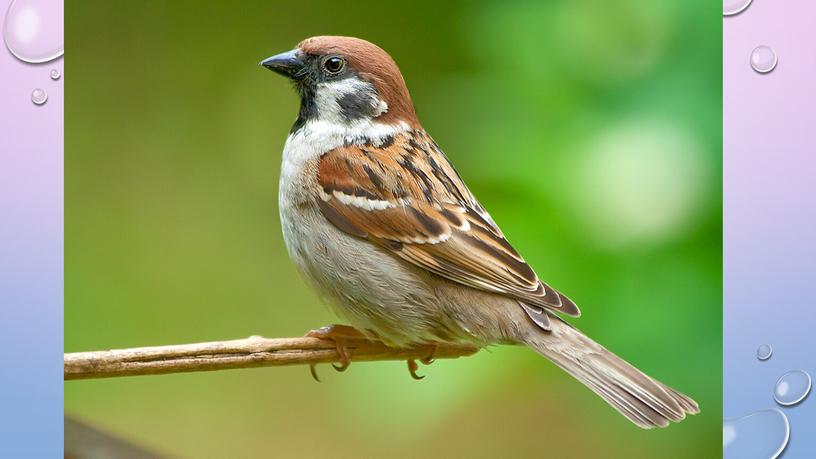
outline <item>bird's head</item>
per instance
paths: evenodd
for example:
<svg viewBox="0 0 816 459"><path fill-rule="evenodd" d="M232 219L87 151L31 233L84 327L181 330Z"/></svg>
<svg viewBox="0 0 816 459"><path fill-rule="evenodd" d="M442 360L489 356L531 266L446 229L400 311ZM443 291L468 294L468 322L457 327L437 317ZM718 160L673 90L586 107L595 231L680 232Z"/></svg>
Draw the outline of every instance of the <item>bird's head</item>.
<svg viewBox="0 0 816 459"><path fill-rule="evenodd" d="M414 108L404 80L394 60L380 47L359 38L335 36L320 36L305 39L294 49L263 60L261 65L292 80L301 96L300 113L294 129L311 120L349 124L361 121L375 121L387 124L406 123L413 126L418 124Z"/></svg>

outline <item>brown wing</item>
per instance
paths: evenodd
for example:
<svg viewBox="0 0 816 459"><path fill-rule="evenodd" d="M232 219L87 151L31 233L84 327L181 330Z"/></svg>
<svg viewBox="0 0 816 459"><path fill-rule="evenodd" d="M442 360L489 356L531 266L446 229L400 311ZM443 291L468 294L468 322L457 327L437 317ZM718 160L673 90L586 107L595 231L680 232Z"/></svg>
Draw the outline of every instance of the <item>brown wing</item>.
<svg viewBox="0 0 816 459"><path fill-rule="evenodd" d="M399 257L435 274L470 287L510 296L530 305L547 308L573 316L581 315L574 303L539 280L535 272L509 243L484 209L472 195L436 144L423 131L411 131L387 137L378 142L352 144L329 151L321 156L318 168L319 195L316 200L324 216L340 229L350 234L367 239L391 251Z"/></svg>

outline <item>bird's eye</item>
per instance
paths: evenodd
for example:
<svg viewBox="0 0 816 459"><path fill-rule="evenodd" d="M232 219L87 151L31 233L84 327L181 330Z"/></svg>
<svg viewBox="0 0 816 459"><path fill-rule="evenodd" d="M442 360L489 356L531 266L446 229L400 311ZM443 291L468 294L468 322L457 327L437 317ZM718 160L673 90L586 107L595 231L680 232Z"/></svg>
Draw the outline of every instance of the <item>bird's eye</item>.
<svg viewBox="0 0 816 459"><path fill-rule="evenodd" d="M344 68L345 64L345 60L339 57L334 56L327 59L324 63L324 67L328 72L332 74L336 74L340 72Z"/></svg>

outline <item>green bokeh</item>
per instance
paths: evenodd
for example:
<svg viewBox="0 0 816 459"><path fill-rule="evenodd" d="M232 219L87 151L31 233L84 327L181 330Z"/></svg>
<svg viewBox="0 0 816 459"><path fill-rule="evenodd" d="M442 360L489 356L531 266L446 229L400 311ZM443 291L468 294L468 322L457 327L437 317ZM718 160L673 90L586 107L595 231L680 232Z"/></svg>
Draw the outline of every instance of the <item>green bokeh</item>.
<svg viewBox="0 0 816 459"><path fill-rule="evenodd" d="M282 146L297 110L297 100L287 82L256 65L262 58L291 48L304 37L322 34L356 35L379 44L399 62L425 128L434 136L476 194L542 278L577 301L585 315L573 323L645 371L697 399L703 414L661 431L640 431L589 391L531 351L517 347L495 347L472 358L440 361L422 369L426 380L411 381L403 363L362 363L339 375L322 367L323 384L313 383L302 367L69 382L65 386L65 411L146 446L179 457L537 457L717 457L721 450L721 18L718 5L709 1L571 0L540 2L339 2L321 1L234 2L162 1L116 2L96 1L69 2L66 12L66 265L65 346L66 352L237 338L252 335L293 336L336 320L305 285L286 256L277 216L277 182Z"/></svg>

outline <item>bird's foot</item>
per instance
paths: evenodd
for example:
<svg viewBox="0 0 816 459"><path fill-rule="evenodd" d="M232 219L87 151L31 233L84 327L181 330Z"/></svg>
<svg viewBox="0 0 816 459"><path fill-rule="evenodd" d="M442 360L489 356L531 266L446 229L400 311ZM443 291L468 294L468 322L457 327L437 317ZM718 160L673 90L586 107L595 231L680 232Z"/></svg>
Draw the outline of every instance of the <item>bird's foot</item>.
<svg viewBox="0 0 816 459"><path fill-rule="evenodd" d="M418 365L414 359L408 359L407 362L408 369L410 374L413 379L418 380L424 379L425 376L421 376L416 373L418 369Z"/></svg>
<svg viewBox="0 0 816 459"><path fill-rule="evenodd" d="M438 349L438 344L429 344L429 352L427 356L419 360L419 361L425 365L430 365L434 360L434 356ZM411 359L407 361L408 370L410 374L413 379L418 380L424 379L425 376L421 376L417 374L418 365L414 359Z"/></svg>
<svg viewBox="0 0 816 459"><path fill-rule="evenodd" d="M330 340L335 343L335 347L340 359L340 365L332 364L332 366L336 371L341 372L345 371L350 365L351 361L351 357L346 346L346 341L350 339L355 340L366 339L366 336L358 330L352 327L344 325L332 324L334 325L325 326L309 332L304 336L322 339ZM316 372L316 364L310 364L310 372L313 378L319 382L319 379Z"/></svg>
<svg viewBox="0 0 816 459"><path fill-rule="evenodd" d="M429 365L434 362L434 357L438 349L439 345L435 343L430 345L429 344L430 350L430 351L428 355L422 359L419 361L425 365Z"/></svg>

